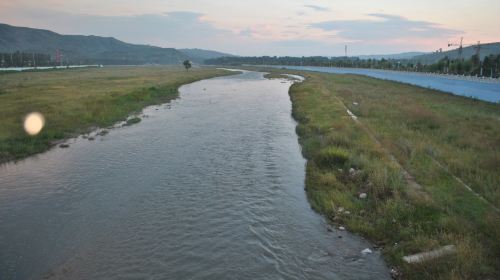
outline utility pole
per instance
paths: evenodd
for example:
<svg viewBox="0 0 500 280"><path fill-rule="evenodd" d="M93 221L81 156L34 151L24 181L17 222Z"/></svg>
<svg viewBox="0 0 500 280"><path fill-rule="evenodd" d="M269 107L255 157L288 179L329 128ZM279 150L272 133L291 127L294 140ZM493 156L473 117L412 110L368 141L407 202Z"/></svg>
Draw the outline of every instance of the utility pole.
<svg viewBox="0 0 500 280"><path fill-rule="evenodd" d="M480 41L477 42L476 51L476 56L477 56L480 68L480 76L483 76L483 66L481 62L480 51L481 48Z"/></svg>
<svg viewBox="0 0 500 280"><path fill-rule="evenodd" d="M347 45L345 45L345 56L347 59Z"/></svg>
<svg viewBox="0 0 500 280"><path fill-rule="evenodd" d="M462 59L463 47L463 38L462 36L460 40L459 53L459 59L462 60L463 58Z"/></svg>
<svg viewBox="0 0 500 280"><path fill-rule="evenodd" d="M62 66L62 55L59 49L56 49L56 65L61 66Z"/></svg>
<svg viewBox="0 0 500 280"><path fill-rule="evenodd" d="M477 42L476 50L476 54L480 60L480 50L481 48L480 41Z"/></svg>

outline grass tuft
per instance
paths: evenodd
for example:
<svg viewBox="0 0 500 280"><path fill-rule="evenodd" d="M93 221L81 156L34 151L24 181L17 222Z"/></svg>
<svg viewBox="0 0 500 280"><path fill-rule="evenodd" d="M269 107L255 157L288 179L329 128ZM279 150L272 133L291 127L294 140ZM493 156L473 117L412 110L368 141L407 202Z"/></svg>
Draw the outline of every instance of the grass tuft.
<svg viewBox="0 0 500 280"><path fill-rule="evenodd" d="M141 118L137 117L132 117L134 118L127 119L126 123L123 125L128 126L139 123L141 120Z"/></svg>
<svg viewBox="0 0 500 280"><path fill-rule="evenodd" d="M328 168L343 167L349 159L349 154L346 150L336 147L330 147L322 149L314 159L314 161L319 167L324 168Z"/></svg>

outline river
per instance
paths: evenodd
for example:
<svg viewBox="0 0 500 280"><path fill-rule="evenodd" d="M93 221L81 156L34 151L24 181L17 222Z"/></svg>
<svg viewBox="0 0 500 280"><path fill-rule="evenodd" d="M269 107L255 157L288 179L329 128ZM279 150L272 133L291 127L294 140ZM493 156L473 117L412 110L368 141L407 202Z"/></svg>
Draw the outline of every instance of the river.
<svg viewBox="0 0 500 280"><path fill-rule="evenodd" d="M328 67L302 66L272 66L276 68L284 68L288 69L343 74L354 74L363 75L375 78L400 82L438 90L462 96L469 97L491 102L500 102L500 83L497 78L496 81L487 79L468 79L464 77L408 72L394 71L371 69L348 68Z"/></svg>
<svg viewBox="0 0 500 280"><path fill-rule="evenodd" d="M180 87L180 97L170 103L145 108L143 121L133 126L117 128L93 141L80 137L68 140L69 149L55 148L45 153L21 161L0 166L0 279L170 279L390 279L388 270L378 251L365 255L360 252L371 245L358 236L339 230L328 231L325 219L311 210L304 191L305 161L300 152L288 92L291 81L263 79L263 73L244 72L237 75L200 81Z"/></svg>

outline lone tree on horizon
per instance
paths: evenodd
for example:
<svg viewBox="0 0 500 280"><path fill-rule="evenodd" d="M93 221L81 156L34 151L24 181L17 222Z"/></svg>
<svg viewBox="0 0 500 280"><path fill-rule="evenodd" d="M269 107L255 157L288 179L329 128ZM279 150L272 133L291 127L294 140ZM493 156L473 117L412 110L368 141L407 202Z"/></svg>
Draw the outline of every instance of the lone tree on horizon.
<svg viewBox="0 0 500 280"><path fill-rule="evenodd" d="M185 60L183 63L183 64L186 69L187 72L192 66L191 62L189 60Z"/></svg>

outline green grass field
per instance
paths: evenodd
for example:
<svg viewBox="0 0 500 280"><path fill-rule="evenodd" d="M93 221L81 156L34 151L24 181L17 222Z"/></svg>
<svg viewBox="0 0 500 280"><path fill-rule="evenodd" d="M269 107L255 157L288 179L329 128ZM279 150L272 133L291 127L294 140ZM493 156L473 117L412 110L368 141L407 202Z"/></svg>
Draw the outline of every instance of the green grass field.
<svg viewBox="0 0 500 280"><path fill-rule="evenodd" d="M304 155L307 159L306 189L312 207L336 224L346 225L347 230L361 234L382 248L383 253L389 264L398 267L404 279L500 279L500 214L494 209L500 207L500 104L493 104L399 83L359 76L296 72L307 77L306 82L292 86L290 93L294 116L298 122L297 130ZM408 265L401 260L403 256L433 249L450 244L457 245L457 254L418 264ZM347 108L359 118L357 123L347 114ZM485 201L466 189L465 184L487 200ZM367 193L367 199L359 199L359 193ZM274 77L283 70L271 70ZM404 175L404 168L414 179Z"/></svg>
<svg viewBox="0 0 500 280"><path fill-rule="evenodd" d="M182 67L106 67L104 68L95 68L0 74L0 163L21 158L44 151L51 147L55 141L87 132L95 127L106 127L124 119L131 113L140 111L145 106L168 101L178 96L178 86L198 80L231 73L230 72L211 68L204 68L192 69L187 72ZM46 121L46 126L37 136L31 137L24 132L23 125L23 120L26 114L34 111L42 113Z"/></svg>

